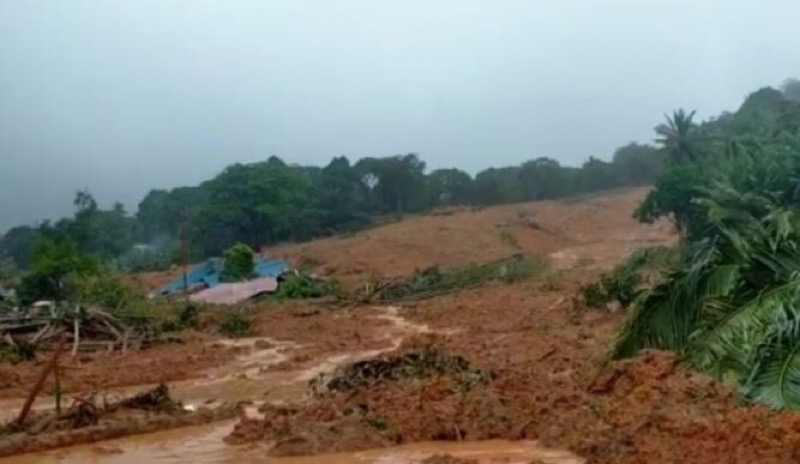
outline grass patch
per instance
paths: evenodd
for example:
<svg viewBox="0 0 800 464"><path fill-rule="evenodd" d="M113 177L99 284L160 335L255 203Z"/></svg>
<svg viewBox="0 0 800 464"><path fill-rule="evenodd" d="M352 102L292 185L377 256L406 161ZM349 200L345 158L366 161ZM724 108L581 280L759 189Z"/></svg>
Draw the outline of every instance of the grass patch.
<svg viewBox="0 0 800 464"><path fill-rule="evenodd" d="M326 281L321 281L313 278L303 273L287 275L281 282L276 292L272 297L276 299L303 299L329 297L342 298L344 295L344 290L338 282L332 280Z"/></svg>
<svg viewBox="0 0 800 464"><path fill-rule="evenodd" d="M406 280L390 282L377 286L378 289L373 296L379 300L388 302L395 301L427 298L457 290L476 286L485 282L494 281L512 282L529 278L542 273L547 267L543 257L530 257L518 254L510 258L486 264L443 271L438 266L430 267L416 273Z"/></svg>
<svg viewBox="0 0 800 464"><path fill-rule="evenodd" d="M241 314L237 312L231 313L224 316L220 322L218 329L219 333L230 338L241 338L247 336L252 331L252 322Z"/></svg>
<svg viewBox="0 0 800 464"><path fill-rule="evenodd" d="M112 314L119 318L131 328L134 333L142 335L146 338L157 339L166 334L178 332L189 329L198 329L200 324L200 316L203 311L203 306L180 299L168 299L158 298L156 299L138 301L134 304L127 305L124 310L117 311Z"/></svg>

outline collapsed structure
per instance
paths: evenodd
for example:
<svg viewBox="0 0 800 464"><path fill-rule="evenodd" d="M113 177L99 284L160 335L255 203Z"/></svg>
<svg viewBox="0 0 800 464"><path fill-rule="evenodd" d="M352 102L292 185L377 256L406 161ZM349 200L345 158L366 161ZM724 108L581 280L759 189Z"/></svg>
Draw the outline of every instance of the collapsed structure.
<svg viewBox="0 0 800 464"><path fill-rule="evenodd" d="M156 294L162 296L171 296L186 293L190 294L190 300L194 302L216 304L234 304L267 293L271 293L278 289L278 278L291 269L286 261L276 259L260 258L255 261L254 268L255 278L250 281L227 283L221 281L220 276L223 268L224 260L220 258L211 258L195 266L182 275L178 276L165 286L158 290Z"/></svg>

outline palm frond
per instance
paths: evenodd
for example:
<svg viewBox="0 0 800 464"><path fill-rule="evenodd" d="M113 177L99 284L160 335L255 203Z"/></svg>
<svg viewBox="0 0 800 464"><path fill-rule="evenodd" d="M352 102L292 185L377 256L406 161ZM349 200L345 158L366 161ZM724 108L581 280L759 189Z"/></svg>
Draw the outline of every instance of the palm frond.
<svg viewBox="0 0 800 464"><path fill-rule="evenodd" d="M757 348L757 357L749 376L743 388L745 396L755 401L761 402L776 408L800 408L800 320L797 319L779 326L768 334Z"/></svg>

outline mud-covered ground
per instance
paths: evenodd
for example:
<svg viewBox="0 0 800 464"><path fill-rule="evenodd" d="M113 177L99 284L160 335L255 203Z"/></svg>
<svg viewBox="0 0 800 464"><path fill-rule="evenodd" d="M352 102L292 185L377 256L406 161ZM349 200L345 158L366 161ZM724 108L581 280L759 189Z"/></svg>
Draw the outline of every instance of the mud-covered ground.
<svg viewBox="0 0 800 464"><path fill-rule="evenodd" d="M608 193L600 196L557 201L547 201L490 207L482 209L460 208L412 217L379 228L369 229L349 237L335 237L304 243L283 245L265 251L288 259L295 265L336 277L352 286L376 277L405 276L431 265L450 267L484 263L504 258L516 252L550 257L557 268L608 269L638 247L675 242L675 236L669 223L663 222L645 227L635 221L631 215L648 191L647 187Z"/></svg>
<svg viewBox="0 0 800 464"><path fill-rule="evenodd" d="M429 264L456 265L493 260L517 252L547 256L552 271L523 282L490 284L391 308L360 304L331 305L306 302L263 303L247 310L254 317L253 336L287 343L279 361L264 366L241 391L265 391L274 379L308 379L298 373L321 372L370 353L386 366L417 352L435 353L443 359L456 360L457 369L430 370L411 368L412 375L388 375L365 382L339 382L347 388L327 389L318 381L304 394L284 397L285 402L249 408L227 440L232 446L256 442L271 446L272 455L312 454L373 448L433 440L533 439L553 448L569 450L593 463L800 463L800 415L742 405L730 389L683 367L673 355L653 351L623 362L608 362L606 354L625 317L624 313L583 308L575 299L580 286L621 261L637 247L675 243L669 224L639 225L629 217L645 191L634 190L580 202L549 202L509 206L420 217L350 236L278 248L279 252L319 271L354 282L376 276L406 275ZM235 365L236 351L202 336L185 344L160 347L138 353L97 355L97 359L71 360L77 369L69 370L65 381L75 390L204 376L215 366ZM0 396L19 397L37 369L33 364L0 371L0 379L7 383ZM428 462L460 462L442 454ZM345 367L325 378L341 378Z"/></svg>
<svg viewBox="0 0 800 464"><path fill-rule="evenodd" d="M570 450L594 463L685 463L736 462L782 463L800 460L800 415L793 413L773 413L762 407L743 407L730 390L708 378L683 368L674 356L654 351L631 360L606 364L604 356L623 316L574 307L570 297L575 286L552 289L545 283L529 282L511 285L493 285L406 306L401 315L447 334L412 336L396 353L428 347L469 360L473 368L493 372L493 379L485 384L465 385L460 378L445 374L424 379L416 378L379 382L345 391L319 395L298 407L263 407L263 420L242 420L229 439L233 444L256 440L277 443L272 454L289 455L349 451L431 440L536 439L548 446Z"/></svg>
<svg viewBox="0 0 800 464"><path fill-rule="evenodd" d="M217 337L205 334L186 332L175 342L162 344L148 349L110 352L80 353L76 356L64 355L60 361L62 390L71 393L88 392L133 385L145 385L182 380L193 378L206 369L224 364L234 358L236 351L216 342ZM50 351L39 352L35 361L24 362L14 365L0 363L0 398L19 398L25 396L33 385L47 359L53 355ZM49 392L53 390L54 385L52 375L47 381L42 391Z"/></svg>

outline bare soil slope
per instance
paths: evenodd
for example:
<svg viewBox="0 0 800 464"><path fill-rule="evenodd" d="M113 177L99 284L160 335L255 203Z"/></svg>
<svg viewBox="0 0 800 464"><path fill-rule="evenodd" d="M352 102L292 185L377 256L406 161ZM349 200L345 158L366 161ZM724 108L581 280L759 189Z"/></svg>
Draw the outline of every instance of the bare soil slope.
<svg viewBox="0 0 800 464"><path fill-rule="evenodd" d="M637 223L632 217L633 211L648 192L646 187L605 194L598 197L496 206L478 210L466 208L434 212L427 215L410 217L398 222L361 232L349 237L334 237L301 244L287 244L272 248L270 252L288 259L296 265L352 282L375 276L387 277L402 276L432 265L455 266L486 262L506 257L514 253L550 256L559 268L588 267L606 269L639 247L668 243L675 239L671 224L663 222L648 226Z"/></svg>

